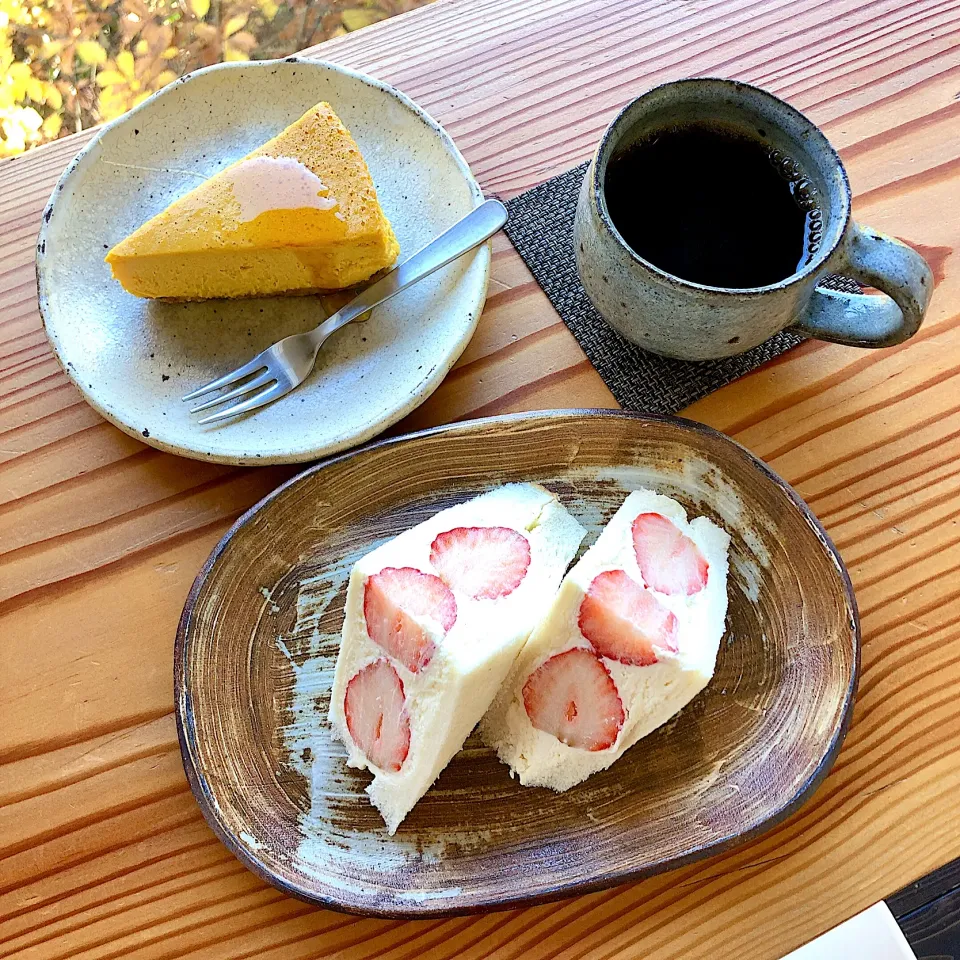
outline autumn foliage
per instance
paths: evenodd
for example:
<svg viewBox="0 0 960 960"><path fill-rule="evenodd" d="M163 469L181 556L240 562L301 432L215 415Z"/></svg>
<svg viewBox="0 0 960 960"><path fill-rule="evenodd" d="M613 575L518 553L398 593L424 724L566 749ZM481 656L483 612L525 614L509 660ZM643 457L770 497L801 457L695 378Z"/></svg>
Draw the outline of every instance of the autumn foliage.
<svg viewBox="0 0 960 960"><path fill-rule="evenodd" d="M223 61L278 57L423 4L429 0L147 0L0 0L0 157L15 155L34 145L115 118L179 76L201 66Z"/></svg>

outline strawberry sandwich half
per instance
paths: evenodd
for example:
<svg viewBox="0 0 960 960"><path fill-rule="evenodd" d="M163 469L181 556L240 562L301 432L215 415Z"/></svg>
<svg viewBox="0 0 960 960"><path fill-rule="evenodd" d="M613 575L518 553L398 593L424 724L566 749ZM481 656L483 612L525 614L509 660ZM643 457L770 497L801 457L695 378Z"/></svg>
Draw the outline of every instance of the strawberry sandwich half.
<svg viewBox="0 0 960 960"><path fill-rule="evenodd" d="M458 750L488 708L534 627L549 611L562 577L585 535L583 529L551 492L536 484L510 484L443 511L378 547L357 562L351 571L329 715L335 734L347 746L349 766L369 769L375 776L366 790L392 834Z"/></svg>
<svg viewBox="0 0 960 960"><path fill-rule="evenodd" d="M481 735L523 784L564 791L615 762L628 748L671 718L707 685L713 674L724 625L727 602L726 584L729 535L703 516L688 522L684 509L672 499L643 488L630 494L596 541L565 578L549 612L533 632L481 726Z"/></svg>

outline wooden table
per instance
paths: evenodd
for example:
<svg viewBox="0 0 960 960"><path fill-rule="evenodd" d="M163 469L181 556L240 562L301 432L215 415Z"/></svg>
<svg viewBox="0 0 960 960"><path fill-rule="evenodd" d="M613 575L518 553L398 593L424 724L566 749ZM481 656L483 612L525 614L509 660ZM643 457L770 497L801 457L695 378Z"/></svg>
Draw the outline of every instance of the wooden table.
<svg viewBox="0 0 960 960"><path fill-rule="evenodd" d="M39 217L54 180L90 134L80 134L0 165L0 805L0 955L41 960L360 957L775 958L960 853L960 466L960 265L953 251L960 239L960 4L952 0L551 0L441 0L437 4L311 51L397 84L448 126L486 190L508 197L585 159L618 106L653 83L692 74L727 75L764 85L807 112L840 149L853 182L857 217L918 247L934 267L938 286L928 321L910 344L876 353L812 342L695 405L688 414L732 434L794 484L827 526L850 567L863 616L863 672L853 728L832 772L813 800L777 830L733 852L630 887L512 913L415 924L366 920L313 909L266 886L236 862L206 827L183 778L172 714L172 651L175 626L189 586L208 552L238 514L294 471L287 468L252 470L183 461L146 447L101 421L66 380L44 338L35 303L33 248ZM478 415L551 407L615 405L612 398L505 239L497 238L488 308L470 347L435 395L405 423L411 428Z"/></svg>

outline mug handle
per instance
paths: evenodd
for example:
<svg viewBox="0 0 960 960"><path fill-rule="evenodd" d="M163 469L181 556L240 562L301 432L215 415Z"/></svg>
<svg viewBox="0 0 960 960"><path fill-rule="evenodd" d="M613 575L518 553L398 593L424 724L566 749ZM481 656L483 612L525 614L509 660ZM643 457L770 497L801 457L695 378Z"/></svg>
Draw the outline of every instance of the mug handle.
<svg viewBox="0 0 960 960"><path fill-rule="evenodd" d="M918 253L898 240L852 222L842 258L836 271L881 291L885 296L854 294L816 287L803 316L790 329L805 336L847 345L872 348L892 346L912 337L920 327L933 291L933 277L930 267Z"/></svg>

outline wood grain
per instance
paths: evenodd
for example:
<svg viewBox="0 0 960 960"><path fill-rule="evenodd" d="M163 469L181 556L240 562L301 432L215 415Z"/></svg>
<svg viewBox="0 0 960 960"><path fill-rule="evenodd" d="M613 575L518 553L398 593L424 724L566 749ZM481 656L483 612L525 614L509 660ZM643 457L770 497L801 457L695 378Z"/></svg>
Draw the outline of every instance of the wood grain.
<svg viewBox="0 0 960 960"><path fill-rule="evenodd" d="M886 899L887 905L899 924L919 960L956 960L960 955L960 861L953 861Z"/></svg>
<svg viewBox="0 0 960 960"><path fill-rule="evenodd" d="M955 817L960 774L960 470L960 411L955 370L960 368L960 222L960 6L951 0L672 0L441 0L432 6L335 41L314 52L397 83L447 125L487 190L509 196L588 157L604 125L628 98L656 82L692 74L722 74L765 85L810 115L839 148L851 174L857 218L920 247L937 270L937 289L928 319L915 341L877 354L812 342L693 406L687 414L732 434L794 484L823 520L849 563L864 622L863 671L854 724L837 764L812 802L773 833L731 853L623 889L490 917L410 923L351 919L311 908L270 889L236 862L207 829L182 777L172 718L172 642L179 614L194 575L233 519L289 472L232 470L165 458L99 421L61 374L41 332L35 304L32 243L49 189L87 134L0 164L0 835L0 955L29 958L328 957L678 958L708 956L772 960L960 853ZM491 297L477 334L452 375L405 426L418 427L490 413L572 406L614 406L612 399L505 239L495 244Z"/></svg>
<svg viewBox="0 0 960 960"><path fill-rule="evenodd" d="M913 914L906 917L899 921L902 929L913 949L918 960L956 960L960 955L960 891L954 890Z"/></svg>
<svg viewBox="0 0 960 960"><path fill-rule="evenodd" d="M178 727L187 776L209 823L243 862L281 888L316 903L383 917L423 918L540 902L662 872L735 845L777 823L798 807L827 773L849 724L859 660L858 620L849 580L818 523L783 482L720 433L686 421L607 412L500 417L434 430L415 438L382 443L306 472L242 520L218 546L191 590L177 634L174 683ZM728 630L711 684L680 715L606 770L564 795L521 787L475 733L390 839L364 792L370 777L348 768L326 725L349 572L356 558L443 509L502 483L536 481L554 492L585 528L591 545L629 492L643 481L682 503L690 516L706 516L731 533Z"/></svg>
<svg viewBox="0 0 960 960"><path fill-rule="evenodd" d="M960 860L954 860L884 899L894 916L899 920L911 914L918 912L947 895L960 890Z"/></svg>

